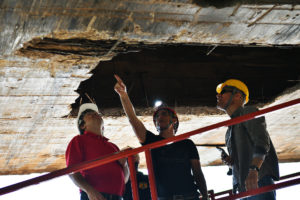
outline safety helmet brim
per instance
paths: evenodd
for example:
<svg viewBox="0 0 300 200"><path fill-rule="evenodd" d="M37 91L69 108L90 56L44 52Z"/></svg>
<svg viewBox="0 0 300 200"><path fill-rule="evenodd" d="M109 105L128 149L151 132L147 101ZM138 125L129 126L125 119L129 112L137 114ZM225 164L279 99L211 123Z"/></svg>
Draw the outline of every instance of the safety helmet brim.
<svg viewBox="0 0 300 200"><path fill-rule="evenodd" d="M248 103L249 99L249 91L247 86L246 85L246 84L239 80L235 79L230 79L228 80L223 83L218 84L217 88L216 86L216 91L219 95L222 92L223 88L227 86L232 87L234 87L241 91L245 96L245 104Z"/></svg>
<svg viewBox="0 0 300 200"><path fill-rule="evenodd" d="M80 123L81 123L80 121L80 117L84 111L88 110L92 110L98 113L99 113L99 111L97 105L92 103L84 103L86 104L82 104L79 109L79 111L77 117L77 126L79 130Z"/></svg>

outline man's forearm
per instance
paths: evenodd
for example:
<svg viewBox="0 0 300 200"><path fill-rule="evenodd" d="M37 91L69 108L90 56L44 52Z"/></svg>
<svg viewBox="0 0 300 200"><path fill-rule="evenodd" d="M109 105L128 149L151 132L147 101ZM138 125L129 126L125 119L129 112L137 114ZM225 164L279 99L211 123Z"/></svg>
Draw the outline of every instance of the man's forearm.
<svg viewBox="0 0 300 200"><path fill-rule="evenodd" d="M207 198L208 196L207 187L205 179L203 174L202 171L201 171L199 175L196 179L196 182L198 186L200 191L203 198ZM198 182L197 180L198 178Z"/></svg>
<svg viewBox="0 0 300 200"><path fill-rule="evenodd" d="M127 116L129 120L130 121L134 120L136 118L136 114L133 106L129 97L127 93L123 93L125 94L120 95L120 99L125 113Z"/></svg>
<svg viewBox="0 0 300 200"><path fill-rule="evenodd" d="M125 112L134 131L140 142L142 143L145 141L146 135L146 129L143 124L137 117L133 106L128 95L126 90L126 86L118 75L114 75L117 81L114 88L117 93L119 94L120 98L124 111Z"/></svg>
<svg viewBox="0 0 300 200"><path fill-rule="evenodd" d="M127 93L125 93L120 95L120 98L124 111L126 114L133 129L139 141L142 143L145 141L146 137L146 129L143 124L137 117L133 106Z"/></svg>
<svg viewBox="0 0 300 200"><path fill-rule="evenodd" d="M106 200L106 199L103 195L87 182L83 176L79 173L78 172L69 175L72 180L75 184L77 186L89 196L87 197L91 200Z"/></svg>
<svg viewBox="0 0 300 200"><path fill-rule="evenodd" d="M75 185L87 193L92 190L95 190L85 179L79 172L71 174L69 176Z"/></svg>
<svg viewBox="0 0 300 200"><path fill-rule="evenodd" d="M261 167L264 160L263 157L254 157L252 160L251 165L253 165L259 168L260 170L260 166Z"/></svg>
<svg viewBox="0 0 300 200"><path fill-rule="evenodd" d="M206 199L207 199L208 196L207 189L206 181L203 173L201 167L200 161L197 159L192 159L191 162L192 170L195 182L199 189L203 198Z"/></svg>
<svg viewBox="0 0 300 200"><path fill-rule="evenodd" d="M128 182L130 174L129 167L128 168L128 164L127 161L123 167L123 170L124 174L125 184Z"/></svg>

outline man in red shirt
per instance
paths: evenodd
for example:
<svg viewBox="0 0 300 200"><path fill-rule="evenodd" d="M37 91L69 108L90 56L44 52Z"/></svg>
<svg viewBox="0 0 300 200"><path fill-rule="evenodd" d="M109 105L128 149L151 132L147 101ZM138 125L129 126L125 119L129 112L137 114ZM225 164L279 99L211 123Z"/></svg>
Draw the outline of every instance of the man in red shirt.
<svg viewBox="0 0 300 200"><path fill-rule="evenodd" d="M95 159L119 151L119 148L114 144L108 141L109 139L103 136L104 126L103 119L98 113L98 109L96 105L91 103L87 103L80 106L77 121L77 125L80 132L80 135L75 136L70 142L66 151L66 162L67 166L74 165L86 161ZM122 196L125 188L125 184L128 180L129 176L129 172L126 158L112 162L93 168L75 173L69 175L73 182L80 188L81 200L122 200Z"/></svg>

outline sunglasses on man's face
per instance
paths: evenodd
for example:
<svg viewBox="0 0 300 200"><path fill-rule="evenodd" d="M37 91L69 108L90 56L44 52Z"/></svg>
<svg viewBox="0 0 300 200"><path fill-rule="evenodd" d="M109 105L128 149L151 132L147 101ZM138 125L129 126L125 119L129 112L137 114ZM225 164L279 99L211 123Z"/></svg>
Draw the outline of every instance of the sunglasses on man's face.
<svg viewBox="0 0 300 200"><path fill-rule="evenodd" d="M231 89L224 89L219 93L222 95L228 92L232 93L234 91Z"/></svg>

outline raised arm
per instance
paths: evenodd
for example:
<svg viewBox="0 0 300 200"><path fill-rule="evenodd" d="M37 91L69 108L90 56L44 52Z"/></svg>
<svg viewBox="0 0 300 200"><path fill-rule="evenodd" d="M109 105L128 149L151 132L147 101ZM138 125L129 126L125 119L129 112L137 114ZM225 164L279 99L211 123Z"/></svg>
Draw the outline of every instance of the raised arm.
<svg viewBox="0 0 300 200"><path fill-rule="evenodd" d="M133 106L127 92L126 87L122 80L118 75L114 75L117 81L117 82L115 85L114 90L119 94L120 98L124 111L125 112L134 131L140 143L142 143L145 141L146 137L146 129L144 125L137 117Z"/></svg>

